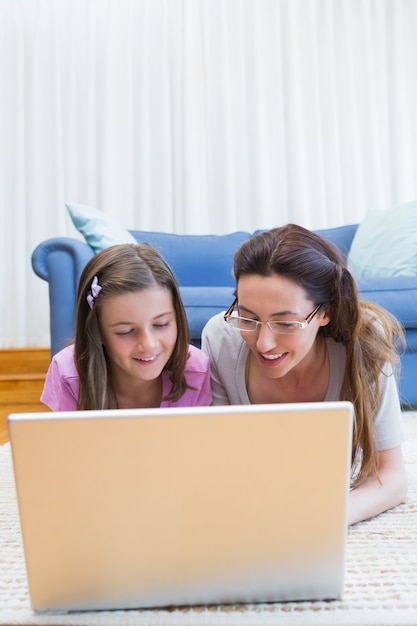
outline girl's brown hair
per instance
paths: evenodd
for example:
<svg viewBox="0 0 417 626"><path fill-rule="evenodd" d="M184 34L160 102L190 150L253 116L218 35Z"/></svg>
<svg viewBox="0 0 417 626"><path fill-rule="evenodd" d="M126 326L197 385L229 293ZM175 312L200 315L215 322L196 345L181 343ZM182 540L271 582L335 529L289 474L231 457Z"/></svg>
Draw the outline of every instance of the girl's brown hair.
<svg viewBox="0 0 417 626"><path fill-rule="evenodd" d="M234 274L237 284L241 275L253 275L268 276L276 274L290 279L304 289L309 299L317 305L322 303L322 309L329 313L330 323L317 331L324 336L332 338L346 347L346 366L339 400L348 400L353 403L355 411L352 457L352 469L357 469L352 482L357 486L369 476L377 476L374 428L374 418L380 402L380 375L396 374L399 360L398 350L403 341L403 331L399 322L389 313L375 304L360 300L355 280L346 267L344 260L338 250L327 241L313 232L294 224L289 224L256 235L243 243L234 257Z"/></svg>
<svg viewBox="0 0 417 626"><path fill-rule="evenodd" d="M189 327L176 279L168 264L155 248L145 243L139 244L122 244L110 247L98 253L87 263L81 275L77 294L75 328L75 362L79 377L78 410L118 408L105 352L102 346L99 325L100 310L107 298L131 292L137 292L158 284L171 292L177 326L177 338L173 352L164 369L169 371L173 387L165 400L178 400L185 392L187 385L184 373L189 351ZM91 288L95 276L101 289L92 306L88 304L87 297L91 297Z"/></svg>

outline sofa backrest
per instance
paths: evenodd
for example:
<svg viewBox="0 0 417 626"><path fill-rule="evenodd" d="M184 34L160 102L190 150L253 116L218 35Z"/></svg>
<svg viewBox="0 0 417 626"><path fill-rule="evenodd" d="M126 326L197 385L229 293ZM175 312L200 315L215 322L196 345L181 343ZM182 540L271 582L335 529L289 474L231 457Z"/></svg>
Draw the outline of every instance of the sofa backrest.
<svg viewBox="0 0 417 626"><path fill-rule="evenodd" d="M161 252L173 270L180 286L189 287L199 287L203 286L214 287L229 287L235 285L232 273L233 257L240 244L259 231L252 233L241 231L223 235L182 235L153 231L146 231L132 230L131 233L138 242L146 242L152 245ZM358 224L315 231L340 249L345 261Z"/></svg>
<svg viewBox="0 0 417 626"><path fill-rule="evenodd" d="M223 235L181 235L151 231L130 231L138 242L147 242L156 248L164 257L172 268L180 286L193 287L223 287L234 286L235 282L232 276L233 257L235 252L242 242L248 239L252 234L241 231Z"/></svg>
<svg viewBox="0 0 417 626"><path fill-rule="evenodd" d="M359 224L352 224L350 225L346 225L330 228L318 230L314 232L338 248L346 262L349 251L355 234Z"/></svg>

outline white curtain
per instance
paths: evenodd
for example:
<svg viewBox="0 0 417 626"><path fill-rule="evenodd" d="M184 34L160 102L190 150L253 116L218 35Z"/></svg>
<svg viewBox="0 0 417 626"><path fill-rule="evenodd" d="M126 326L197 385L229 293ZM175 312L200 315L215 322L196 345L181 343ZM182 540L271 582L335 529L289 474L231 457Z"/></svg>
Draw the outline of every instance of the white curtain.
<svg viewBox="0 0 417 626"><path fill-rule="evenodd" d="M101 209L129 228L154 229L184 233L220 233L270 227L293 220L313 229L356 222L370 209L386 207L417 198L417 0L0 0L0 117L1 297L0 347L49 346L47 286L31 270L30 256L37 243L52 236L79 236L66 215L65 201L79 202Z"/></svg>

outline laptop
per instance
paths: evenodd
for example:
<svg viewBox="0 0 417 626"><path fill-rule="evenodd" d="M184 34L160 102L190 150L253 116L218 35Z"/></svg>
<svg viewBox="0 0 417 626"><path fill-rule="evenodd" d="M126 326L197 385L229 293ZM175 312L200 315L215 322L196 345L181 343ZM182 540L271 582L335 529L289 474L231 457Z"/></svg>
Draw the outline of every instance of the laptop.
<svg viewBox="0 0 417 626"><path fill-rule="evenodd" d="M10 414L8 422L31 605L35 612L58 612L233 603L269 602L339 598L343 595L353 412L349 402L263 405Z"/></svg>

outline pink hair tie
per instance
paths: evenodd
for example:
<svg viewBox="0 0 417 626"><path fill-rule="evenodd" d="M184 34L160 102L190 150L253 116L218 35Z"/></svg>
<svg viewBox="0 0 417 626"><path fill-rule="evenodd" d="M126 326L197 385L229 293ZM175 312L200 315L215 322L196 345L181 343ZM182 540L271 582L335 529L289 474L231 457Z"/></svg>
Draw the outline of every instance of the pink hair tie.
<svg viewBox="0 0 417 626"><path fill-rule="evenodd" d="M90 287L91 293L87 295L86 299L90 307L91 310L95 304L95 300L99 294L102 289L102 288L98 283L98 277L94 276L93 280Z"/></svg>

